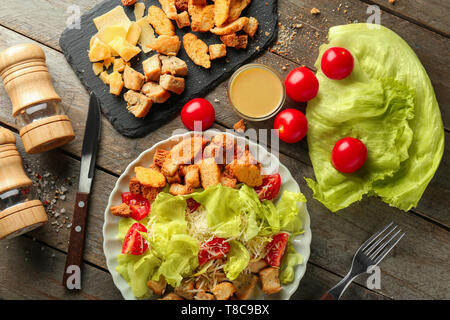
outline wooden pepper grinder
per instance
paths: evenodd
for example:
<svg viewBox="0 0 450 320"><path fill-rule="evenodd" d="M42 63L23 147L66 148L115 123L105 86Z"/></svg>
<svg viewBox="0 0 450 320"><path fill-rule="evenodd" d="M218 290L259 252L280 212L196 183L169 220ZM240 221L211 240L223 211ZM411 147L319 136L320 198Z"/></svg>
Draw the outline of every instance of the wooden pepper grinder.
<svg viewBox="0 0 450 320"><path fill-rule="evenodd" d="M0 239L12 238L29 231L46 223L48 219L46 212L40 200L32 200L33 193L30 188L32 182L24 171L21 158L16 146L16 140L14 134L10 131L4 128L0 128Z"/></svg>
<svg viewBox="0 0 450 320"><path fill-rule="evenodd" d="M34 44L20 44L0 52L0 74L3 80L6 91L10 98L12 105L12 113L16 120L17 125L21 126L20 135L27 153L41 153L61 146L74 139L74 133L68 116L64 114L61 104L61 99L54 89L52 84L50 75L47 68L44 51L38 46Z"/></svg>

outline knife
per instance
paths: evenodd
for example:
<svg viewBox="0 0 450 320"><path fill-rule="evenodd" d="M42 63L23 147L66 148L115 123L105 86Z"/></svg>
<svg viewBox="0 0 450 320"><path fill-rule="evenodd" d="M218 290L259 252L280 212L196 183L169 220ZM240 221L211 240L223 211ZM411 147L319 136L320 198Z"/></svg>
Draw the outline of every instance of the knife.
<svg viewBox="0 0 450 320"><path fill-rule="evenodd" d="M83 254L85 234L89 200L92 182L94 177L96 160L100 138L101 126L101 115L98 101L96 96L93 92L90 94L89 109L86 124L83 143L79 183L75 203L68 250L64 272L63 281L63 286L70 290L77 289L81 289L81 266L83 259Z"/></svg>

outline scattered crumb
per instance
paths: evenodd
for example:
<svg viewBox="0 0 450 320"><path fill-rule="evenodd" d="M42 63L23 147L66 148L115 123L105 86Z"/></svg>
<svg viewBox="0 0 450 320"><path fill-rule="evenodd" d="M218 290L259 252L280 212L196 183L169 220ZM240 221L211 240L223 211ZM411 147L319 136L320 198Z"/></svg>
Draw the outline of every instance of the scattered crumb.
<svg viewBox="0 0 450 320"><path fill-rule="evenodd" d="M395 4L395 0L389 0L390 5L391 4Z"/></svg>
<svg viewBox="0 0 450 320"><path fill-rule="evenodd" d="M320 10L316 8L312 8L310 12L311 14L316 15L320 14Z"/></svg>

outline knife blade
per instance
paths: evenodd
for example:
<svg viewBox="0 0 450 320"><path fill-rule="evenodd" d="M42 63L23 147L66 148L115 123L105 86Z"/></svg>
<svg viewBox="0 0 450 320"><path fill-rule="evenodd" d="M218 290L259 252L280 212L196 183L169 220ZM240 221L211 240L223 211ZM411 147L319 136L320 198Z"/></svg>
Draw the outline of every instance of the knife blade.
<svg viewBox="0 0 450 320"><path fill-rule="evenodd" d="M93 91L90 95L89 107L83 142L78 190L76 196L67 257L64 271L63 284L68 290L81 289L81 267L83 259L84 243L90 193L95 171L95 165L99 146L101 131L101 115L99 103Z"/></svg>

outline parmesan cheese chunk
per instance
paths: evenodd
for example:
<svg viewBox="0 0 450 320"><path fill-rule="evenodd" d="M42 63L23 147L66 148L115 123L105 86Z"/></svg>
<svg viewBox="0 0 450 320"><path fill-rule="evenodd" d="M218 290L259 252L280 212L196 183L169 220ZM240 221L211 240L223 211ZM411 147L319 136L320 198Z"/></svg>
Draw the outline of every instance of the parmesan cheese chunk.
<svg viewBox="0 0 450 320"><path fill-rule="evenodd" d="M152 49L148 47L155 42L156 38L154 31L152 27L146 18L139 19L136 23L140 26L141 30L140 38L139 38L138 42L145 54L153 50Z"/></svg>
<svg viewBox="0 0 450 320"><path fill-rule="evenodd" d="M106 26L111 25L116 25L129 23L130 21L124 10L122 6L118 6L116 7L110 11L100 16L93 19L93 21L97 29L98 30L99 30Z"/></svg>

